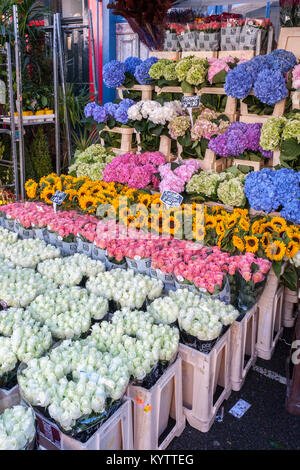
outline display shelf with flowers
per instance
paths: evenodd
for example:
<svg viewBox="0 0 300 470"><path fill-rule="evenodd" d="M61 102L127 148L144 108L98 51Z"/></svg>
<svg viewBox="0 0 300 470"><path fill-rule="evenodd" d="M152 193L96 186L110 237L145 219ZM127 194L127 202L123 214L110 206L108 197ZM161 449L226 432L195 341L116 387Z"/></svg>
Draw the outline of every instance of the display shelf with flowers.
<svg viewBox="0 0 300 470"><path fill-rule="evenodd" d="M193 124L192 125L190 117L185 114L176 117L169 123L168 128L171 138L178 142L179 154L182 158L199 158L201 166L206 169L212 169L216 159L209 153L206 154L209 140L212 136L220 135L226 130L230 123L227 116L223 114L219 114L212 110L200 105L199 109L193 112L192 116L193 120Z"/></svg>
<svg viewBox="0 0 300 470"><path fill-rule="evenodd" d="M161 137L165 137L170 138L167 125L168 121L169 122L181 113L182 109L180 101L176 101L167 102L162 105L156 101L140 101L129 108L128 112L128 116L139 137L139 150L159 151L161 142ZM177 148L176 143L173 143L175 154L177 153ZM168 148L164 151L168 151L168 157L170 146L168 140Z"/></svg>
<svg viewBox="0 0 300 470"><path fill-rule="evenodd" d="M130 99L124 99L118 104L109 102L102 106L99 105L94 102L89 103L85 106L84 113L87 125L92 126L96 125L97 130L99 130L100 134L101 144L106 147L112 148L112 151L118 154L133 150L136 145L136 141L133 127L129 124L128 110L136 102Z"/></svg>
<svg viewBox="0 0 300 470"><path fill-rule="evenodd" d="M281 116L285 110L290 87L286 80L286 76L296 64L296 57L291 52L283 50L277 49L272 52L264 56L257 56L245 63L239 65L227 74L224 87L226 94L241 100L241 107L240 120L247 122L265 122L272 114ZM247 105L249 109L253 114L248 114Z"/></svg>
<svg viewBox="0 0 300 470"><path fill-rule="evenodd" d="M137 101L141 100L151 100L154 87L151 83L151 78L148 73L152 65L157 62L158 59L154 57L149 58L144 61L137 57L129 57L123 62L115 60L111 61L104 65L103 70L103 77L104 83L108 88L117 88L121 101L124 98L130 98Z"/></svg>
<svg viewBox="0 0 300 470"><path fill-rule="evenodd" d="M273 154L271 151L265 151L260 145L261 128L263 124L259 123L253 123L233 122L221 135L211 138L208 144L208 148L217 155L226 158L228 163L227 166L235 165L236 166L246 173L251 169L259 170L264 166L271 166Z"/></svg>

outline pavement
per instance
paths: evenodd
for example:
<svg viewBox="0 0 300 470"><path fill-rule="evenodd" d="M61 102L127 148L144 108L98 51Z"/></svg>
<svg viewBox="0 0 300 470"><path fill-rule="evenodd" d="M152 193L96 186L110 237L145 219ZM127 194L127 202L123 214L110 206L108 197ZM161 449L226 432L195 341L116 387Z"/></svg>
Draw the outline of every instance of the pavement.
<svg viewBox="0 0 300 470"><path fill-rule="evenodd" d="M284 329L283 335L277 344L273 357L269 362L258 358L254 368L250 369L242 389L238 392L232 392L228 400L223 402L224 412L222 422L215 421L208 433L202 433L191 427L188 423L180 437L174 439L167 450L281 450L300 450L300 418L289 414L285 411L286 381L285 363L290 351L289 345L292 341L293 329ZM236 404L240 398L252 405L240 419L229 414L229 410Z"/></svg>

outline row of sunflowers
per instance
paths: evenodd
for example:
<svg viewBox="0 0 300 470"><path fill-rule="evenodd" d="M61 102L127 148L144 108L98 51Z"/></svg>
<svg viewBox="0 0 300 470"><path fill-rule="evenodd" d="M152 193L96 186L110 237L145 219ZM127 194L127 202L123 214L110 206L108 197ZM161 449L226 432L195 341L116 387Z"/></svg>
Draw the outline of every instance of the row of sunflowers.
<svg viewBox="0 0 300 470"><path fill-rule="evenodd" d="M184 204L178 208L167 209L160 200L161 194L157 193L151 194L142 190L136 190L114 182L93 181L84 177L79 178L68 175L63 175L59 177L54 173L42 178L38 183L32 180L27 181L26 186L27 197L32 200L39 200L52 205L51 198L57 190L62 191L68 194L62 206L64 210L73 209L96 215L101 218L114 218L119 222L131 228L144 230L200 242L210 246L218 245L222 250L233 253L251 252L275 262L293 258L300 249L300 227L286 221L282 217L258 216L251 218L247 209L235 208L232 213L219 206L209 206L198 204Z"/></svg>

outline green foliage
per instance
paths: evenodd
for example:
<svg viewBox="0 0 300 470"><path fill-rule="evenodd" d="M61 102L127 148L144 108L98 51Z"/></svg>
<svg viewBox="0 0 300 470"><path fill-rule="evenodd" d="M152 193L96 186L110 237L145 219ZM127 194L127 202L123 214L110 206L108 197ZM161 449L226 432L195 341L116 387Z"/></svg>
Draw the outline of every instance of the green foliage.
<svg viewBox="0 0 300 470"><path fill-rule="evenodd" d="M38 179L51 173L53 170L49 148L48 144L43 128L40 126L37 131L32 143L32 148L31 150L33 167L35 171L37 179Z"/></svg>
<svg viewBox="0 0 300 470"><path fill-rule="evenodd" d="M280 161L282 167L288 168L292 169L296 171L300 171L300 145L295 137L290 139L283 140L281 144Z"/></svg>

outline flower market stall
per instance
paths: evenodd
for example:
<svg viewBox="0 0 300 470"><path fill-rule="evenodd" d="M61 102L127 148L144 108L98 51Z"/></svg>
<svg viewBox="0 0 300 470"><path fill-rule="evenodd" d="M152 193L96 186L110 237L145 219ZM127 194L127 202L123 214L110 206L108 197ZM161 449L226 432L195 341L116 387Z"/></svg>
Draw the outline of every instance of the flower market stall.
<svg viewBox="0 0 300 470"><path fill-rule="evenodd" d="M30 449L37 439L41 448L52 450L162 450L183 433L187 422L203 434L211 429L222 406L234 391L240 391L258 357L270 361L284 328L295 324L299 286L300 221L300 112L293 98L300 88L300 64L292 51L271 48L272 27L269 21L243 19L241 15L227 14L187 19L170 10L162 38L160 26L152 29L152 51L148 60L132 57L103 64L104 85L117 91L114 102L101 103L92 99L83 108L83 126L94 137L75 151L66 174L51 173L25 181L26 200L18 201L7 190L0 195L0 449ZM177 56L155 54L158 48ZM116 11L122 2L113 2ZM138 20L131 21L138 30Z"/></svg>

